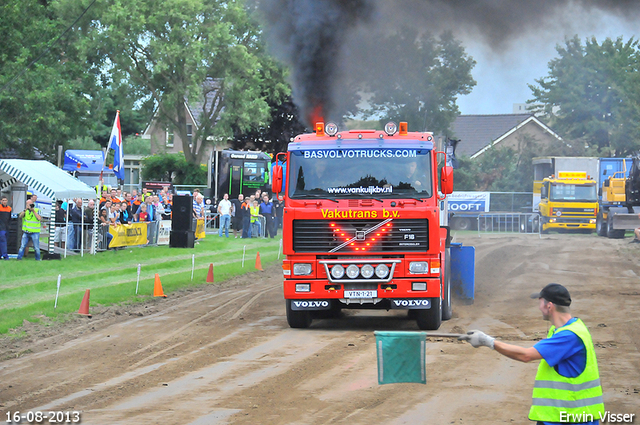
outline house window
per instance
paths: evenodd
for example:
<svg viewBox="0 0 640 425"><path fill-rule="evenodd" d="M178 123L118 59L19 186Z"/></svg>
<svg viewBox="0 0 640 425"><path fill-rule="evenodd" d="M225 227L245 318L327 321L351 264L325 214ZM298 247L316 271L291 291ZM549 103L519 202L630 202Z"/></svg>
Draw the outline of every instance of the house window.
<svg viewBox="0 0 640 425"><path fill-rule="evenodd" d="M166 147L173 147L174 145L174 134L172 129L168 128L167 128L165 133L166 135Z"/></svg>
<svg viewBox="0 0 640 425"><path fill-rule="evenodd" d="M187 131L187 136L189 144L191 145L192 141L192 128L193 128L192 124L188 124L186 125Z"/></svg>

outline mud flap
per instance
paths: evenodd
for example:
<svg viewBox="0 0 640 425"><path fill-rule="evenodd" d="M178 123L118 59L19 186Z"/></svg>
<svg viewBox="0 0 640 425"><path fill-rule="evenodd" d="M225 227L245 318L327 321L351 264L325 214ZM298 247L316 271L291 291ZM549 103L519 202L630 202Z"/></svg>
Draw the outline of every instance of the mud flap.
<svg viewBox="0 0 640 425"><path fill-rule="evenodd" d="M473 304L474 300L475 286L475 247L463 247L461 243L451 243L450 255L451 261L451 288L453 293L464 303L469 304Z"/></svg>

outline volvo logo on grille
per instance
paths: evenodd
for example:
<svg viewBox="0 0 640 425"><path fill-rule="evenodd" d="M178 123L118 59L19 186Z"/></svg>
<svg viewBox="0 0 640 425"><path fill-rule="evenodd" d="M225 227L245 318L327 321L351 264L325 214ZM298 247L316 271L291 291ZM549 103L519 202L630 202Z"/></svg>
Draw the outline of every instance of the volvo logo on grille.
<svg viewBox="0 0 640 425"><path fill-rule="evenodd" d="M356 240L361 241L365 240L365 235L366 235L364 231L356 231Z"/></svg>

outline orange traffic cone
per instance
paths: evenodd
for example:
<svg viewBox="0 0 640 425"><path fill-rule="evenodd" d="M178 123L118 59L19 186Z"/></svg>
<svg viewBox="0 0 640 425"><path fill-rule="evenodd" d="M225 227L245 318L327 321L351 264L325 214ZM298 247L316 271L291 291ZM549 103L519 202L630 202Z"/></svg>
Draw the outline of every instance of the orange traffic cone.
<svg viewBox="0 0 640 425"><path fill-rule="evenodd" d="M210 265L206 281L208 283L214 283L213 265L211 262Z"/></svg>
<svg viewBox="0 0 640 425"><path fill-rule="evenodd" d="M156 297L168 297L164 294L163 290L159 275L157 273L155 274L154 291L153 296Z"/></svg>
<svg viewBox="0 0 640 425"><path fill-rule="evenodd" d="M261 261L259 252L258 250L256 258L255 267L258 270L263 271L261 264Z"/></svg>
<svg viewBox="0 0 640 425"><path fill-rule="evenodd" d="M89 313L89 305L90 291L91 290L87 289L84 296L79 309L78 314L86 316L90 318L93 316Z"/></svg>

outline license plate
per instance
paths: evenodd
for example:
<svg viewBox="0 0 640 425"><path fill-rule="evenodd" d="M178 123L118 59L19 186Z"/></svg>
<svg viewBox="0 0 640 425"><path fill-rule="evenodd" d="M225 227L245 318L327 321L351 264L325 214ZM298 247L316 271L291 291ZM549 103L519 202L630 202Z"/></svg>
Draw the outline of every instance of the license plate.
<svg viewBox="0 0 640 425"><path fill-rule="evenodd" d="M377 296L377 290L345 290L344 293L344 297L347 298L376 298Z"/></svg>

